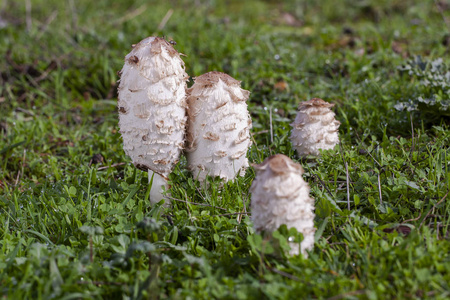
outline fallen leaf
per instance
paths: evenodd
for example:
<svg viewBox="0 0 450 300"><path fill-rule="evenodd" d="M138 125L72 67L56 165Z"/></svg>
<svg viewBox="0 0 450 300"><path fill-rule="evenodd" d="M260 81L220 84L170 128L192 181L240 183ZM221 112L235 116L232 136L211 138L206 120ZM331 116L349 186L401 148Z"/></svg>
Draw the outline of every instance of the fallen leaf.
<svg viewBox="0 0 450 300"><path fill-rule="evenodd" d="M411 226L405 225L399 225L396 227L389 228L385 228L384 227L383 232L387 233L391 233L395 230L399 233L403 234L404 235L409 235L412 229Z"/></svg>
<svg viewBox="0 0 450 300"><path fill-rule="evenodd" d="M399 42L393 41L391 47L392 50L396 53L400 55L404 58L406 58L408 57L408 53L407 52L404 48L404 46L403 44Z"/></svg>
<svg viewBox="0 0 450 300"><path fill-rule="evenodd" d="M275 82L274 88L279 91L284 91L289 89L289 88L288 84L284 81L280 81L276 83Z"/></svg>
<svg viewBox="0 0 450 300"><path fill-rule="evenodd" d="M96 164L103 163L104 161L104 157L100 154L94 154L91 159L89 163L89 166L93 165L91 164Z"/></svg>
<svg viewBox="0 0 450 300"><path fill-rule="evenodd" d="M303 25L303 22L299 20L293 15L289 13L286 12L282 14L280 19L280 23L292 26L298 27Z"/></svg>
<svg viewBox="0 0 450 300"><path fill-rule="evenodd" d="M388 233L392 233L395 229L396 228L385 228L384 227L383 232Z"/></svg>
<svg viewBox="0 0 450 300"><path fill-rule="evenodd" d="M399 225L396 229L398 232L404 235L409 235L409 234L411 231L411 227L404 225Z"/></svg>

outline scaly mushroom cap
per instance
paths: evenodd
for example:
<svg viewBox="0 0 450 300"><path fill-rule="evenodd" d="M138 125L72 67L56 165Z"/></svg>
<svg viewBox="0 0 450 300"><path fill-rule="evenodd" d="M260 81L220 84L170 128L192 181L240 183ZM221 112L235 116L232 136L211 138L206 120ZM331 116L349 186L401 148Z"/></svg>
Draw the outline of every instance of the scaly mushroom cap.
<svg viewBox="0 0 450 300"><path fill-rule="evenodd" d="M243 176L248 165L246 154L251 144L249 131L252 125L245 101L249 98L249 92L240 88L240 82L226 74L218 72L209 72L196 78L187 98L189 120L187 134L187 155L188 167L197 179L203 182L207 175L214 177L218 176L226 181L232 180L238 175Z"/></svg>
<svg viewBox="0 0 450 300"><path fill-rule="evenodd" d="M302 233L304 238L301 244L301 251L303 255L307 255L306 250L311 250L314 246L314 201L309 195L310 188L306 182L302 179L303 169L299 164L295 163L288 157L281 154L277 154L266 159L262 164L254 166L256 172L256 176L250 189L252 194L251 199L252 220L256 231L272 232L276 230L284 223L289 228L295 227L297 231ZM296 255L300 253L298 244L290 243L291 248L290 255Z"/></svg>
<svg viewBox="0 0 450 300"><path fill-rule="evenodd" d="M125 58L125 63L121 72L121 77L118 92L119 125L123 140L125 153L130 156L136 167L145 170L151 170L166 178L170 173L177 162L184 146L184 142L186 119L186 83L188 76L184 69L184 63L181 59L179 53L165 39L157 37L148 37L137 44Z"/></svg>
<svg viewBox="0 0 450 300"><path fill-rule="evenodd" d="M293 127L290 138L293 146L296 149L299 156L314 155L316 156L320 154L319 149L327 150L328 149L333 149L336 144L339 143L338 130L341 123L335 119L335 114L330 108L335 105L318 98L314 98L310 100L300 103L295 121L290 125Z"/></svg>

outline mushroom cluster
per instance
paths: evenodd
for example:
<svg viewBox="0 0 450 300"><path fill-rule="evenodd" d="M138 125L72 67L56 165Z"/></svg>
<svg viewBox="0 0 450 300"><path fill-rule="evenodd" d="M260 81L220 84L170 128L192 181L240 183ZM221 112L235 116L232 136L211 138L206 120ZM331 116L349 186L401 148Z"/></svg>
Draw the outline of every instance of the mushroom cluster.
<svg viewBox="0 0 450 300"><path fill-rule="evenodd" d="M335 119L335 114L330 108L335 105L318 98L314 98L310 100L300 103L295 121L290 125L293 127L290 139L299 156L302 157L308 155L312 155L316 156L320 155L319 149L327 150L333 149L335 145L339 143L338 130L341 123Z"/></svg>
<svg viewBox="0 0 450 300"><path fill-rule="evenodd" d="M191 89L187 90L186 82L189 78L184 69L184 63L172 45L163 38L155 37L148 37L137 44L125 58L125 64L120 72L121 76L118 92L119 125L125 152L132 160L136 167L149 172L149 181L153 181L150 196L151 203L159 202L163 197L163 190L168 188L167 181L185 146L185 141L187 118L186 111L189 104L188 152L187 156L189 167L201 182L208 176L218 176L226 181L234 179L238 175L243 175L248 166L247 151L251 144L249 131L252 125L246 102L250 93L240 88L240 82L223 73L211 72L197 77Z"/></svg>
<svg viewBox="0 0 450 300"><path fill-rule="evenodd" d="M308 184L302 179L303 169L299 164L295 163L288 157L281 154L277 154L266 159L262 164L254 166L256 172L256 176L250 189L252 196L251 201L252 219L256 232L272 232L278 229L281 225L286 224L288 228L296 228L298 232L303 233L303 240L301 243L301 250L297 243L290 242L291 249L289 255L297 255L301 252L305 257L307 254L306 250L311 250L314 246L314 201L309 195L310 188Z"/></svg>
<svg viewBox="0 0 450 300"><path fill-rule="evenodd" d="M119 125L123 140L123 146L126 154L130 156L136 167L149 172L149 181L153 176L153 182L150 199L153 204L162 200L162 187L166 185L168 176L179 159L185 140L185 126L187 121L186 112L186 83L188 76L184 69L184 63L181 59L179 54L166 39L156 37L149 37L137 44L125 58L125 63L121 71L121 77L118 92Z"/></svg>
<svg viewBox="0 0 450 300"><path fill-rule="evenodd" d="M225 181L232 180L238 175L243 176L248 165L248 160L246 156L248 149L251 144L250 131L252 124L247 108L246 100L249 96L249 91L241 89L240 82L226 74L218 72L210 72L195 78L194 86L189 90L188 105L188 112L189 120L187 134L187 155L188 167L196 178L200 181L204 181L207 175L224 179Z"/></svg>
<svg viewBox="0 0 450 300"><path fill-rule="evenodd" d="M125 151L131 158L136 167L149 172L149 179L152 183L149 200L153 203L159 202L163 197L163 190L168 189L167 180L185 147L188 167L198 181L204 181L207 176L218 177L227 181L243 175L249 164L246 155L251 144L250 131L252 123L246 104L250 92L241 88L240 82L226 74L218 72L210 72L195 78L193 86L188 90L186 83L188 79L180 54L165 39L157 37L149 37L137 44L125 58L125 63L122 70L118 94L119 124ZM285 155L279 154L267 158L261 165L255 165L256 176L250 189L251 194L252 221L257 232L273 232L285 223L288 228L294 227L305 237L300 244L291 242L290 255L304 254L314 248L314 201L309 195L310 187L302 178L303 168ZM292 124L291 141L299 156L320 155L320 149L331 149L339 142L338 131L340 125L331 109L333 105L317 98L299 104L297 117Z"/></svg>

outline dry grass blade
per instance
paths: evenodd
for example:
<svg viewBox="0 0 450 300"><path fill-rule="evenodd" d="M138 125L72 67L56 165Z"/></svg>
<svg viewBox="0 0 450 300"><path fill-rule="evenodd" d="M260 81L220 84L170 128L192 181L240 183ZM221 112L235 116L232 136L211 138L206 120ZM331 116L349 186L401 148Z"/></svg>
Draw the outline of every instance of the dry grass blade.
<svg viewBox="0 0 450 300"><path fill-rule="evenodd" d="M337 300L347 298L350 296L362 295L365 294L366 291L364 290L357 290L355 291L354 291L342 294L328 298L326 299L329 300Z"/></svg>
<svg viewBox="0 0 450 300"><path fill-rule="evenodd" d="M272 144L273 142L273 126L272 122L273 124L272 119L272 109L270 106L269 113L269 120L270 124L269 122L270 130L270 140Z"/></svg>
<svg viewBox="0 0 450 300"><path fill-rule="evenodd" d="M97 168L98 172L100 170L104 170L110 168L110 167L112 168L124 165L127 163L115 163L117 164L113 164L110 166L105 166Z"/></svg>
<svg viewBox="0 0 450 300"><path fill-rule="evenodd" d="M450 191L447 191L447 192L441 200L434 205L433 206L428 212L423 219L419 226L419 230L420 229L425 221L434 209L441 203L446 199Z"/></svg>
<svg viewBox="0 0 450 300"><path fill-rule="evenodd" d="M166 14L163 18L158 26L158 30L160 30L164 29L165 26L169 20L173 13L174 12L173 9L169 9Z"/></svg>
<svg viewBox="0 0 450 300"><path fill-rule="evenodd" d="M273 272L278 274L295 281L299 281L301 280L297 277L293 275L283 271L279 270L275 268L272 268L269 270L273 271Z"/></svg>
<svg viewBox="0 0 450 300"><path fill-rule="evenodd" d="M31 0L27 0L25 1L26 11L26 26L27 32L30 32L32 28L32 20L31 13L32 7Z"/></svg>
<svg viewBox="0 0 450 300"><path fill-rule="evenodd" d="M349 211L351 207L350 206L350 198L349 181L350 181L349 178L348 166L347 162L343 162L345 163L346 173L346 181L347 197L347 207Z"/></svg>
<svg viewBox="0 0 450 300"><path fill-rule="evenodd" d="M169 196L165 196L165 198L176 201L194 205L203 206L209 207L222 210L227 211L227 209L220 207L209 205L210 204L200 203L192 202L175 198Z"/></svg>
<svg viewBox="0 0 450 300"><path fill-rule="evenodd" d="M36 37L36 40L39 40L47 30L49 26L56 18L58 14L58 11L56 10L54 11L53 11L51 15L50 15L42 26L40 30L40 31Z"/></svg>
<svg viewBox="0 0 450 300"><path fill-rule="evenodd" d="M402 224L405 223L419 220L421 216L422 212L420 212L418 217L416 218L406 220L402 222Z"/></svg>
<svg viewBox="0 0 450 300"><path fill-rule="evenodd" d="M346 180L347 198L347 207L349 211L351 209L350 202L350 181L351 181L349 176L348 165L344 158L343 154L343 150L341 141L339 141L340 152L342 160L344 164L346 171Z"/></svg>
<svg viewBox="0 0 450 300"><path fill-rule="evenodd" d="M119 25L140 15L146 11L147 7L147 6L145 3L138 8L127 13L120 18L116 20L113 24L115 25Z"/></svg>
<svg viewBox="0 0 450 300"><path fill-rule="evenodd" d="M378 183L378 188L379 194L380 204L383 204L382 196L381 185L380 173L378 171L377 175Z"/></svg>
<svg viewBox="0 0 450 300"><path fill-rule="evenodd" d="M212 215L212 217L224 216L237 215L241 216L244 215L251 215L250 213L246 213L239 212L235 213L229 213L216 215Z"/></svg>

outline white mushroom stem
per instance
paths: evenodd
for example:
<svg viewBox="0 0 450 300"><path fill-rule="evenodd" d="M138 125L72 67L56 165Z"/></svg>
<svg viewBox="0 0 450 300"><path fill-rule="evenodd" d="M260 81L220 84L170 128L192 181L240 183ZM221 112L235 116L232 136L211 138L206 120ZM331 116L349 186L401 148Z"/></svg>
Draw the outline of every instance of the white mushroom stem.
<svg viewBox="0 0 450 300"><path fill-rule="evenodd" d="M167 204L168 202L167 198L165 198L163 194L164 190L168 190L169 189L168 180L162 176L157 173L152 172L154 171L149 170L148 172L148 176L149 184L152 184L150 191L150 200L151 204L154 204L159 202L163 199L165 199Z"/></svg>
<svg viewBox="0 0 450 300"><path fill-rule="evenodd" d="M188 103L188 112L189 120L187 134L187 157L188 167L196 178L200 181L204 181L206 176L219 177L225 181L232 180L238 175L243 176L248 165L246 154L251 143L250 132L252 125L246 102L249 96L249 92L240 88L240 82L226 74L218 72L210 72L195 78L194 86L189 90Z"/></svg>
<svg viewBox="0 0 450 300"><path fill-rule="evenodd" d="M267 158L261 165L255 165L256 175L250 190L252 194L251 199L252 221L257 232L272 232L278 229L281 225L285 224L289 228L295 227L298 232L302 233L304 238L301 244L301 251L298 243L290 243L291 248L290 255L297 255L301 252L305 257L307 254L306 250L311 250L314 246L314 201L309 195L310 188L306 182L302 179L303 169L299 164L295 163L288 157L282 154L278 154Z"/></svg>
<svg viewBox="0 0 450 300"><path fill-rule="evenodd" d="M314 98L310 100L300 103L295 121L291 124L292 128L291 137L290 137L293 147L297 152L300 157L308 155L312 155L316 156L320 155L320 149L324 150L333 149L335 145L339 143L338 130L341 123L335 119L335 114L330 108L335 105L318 98Z"/></svg>

